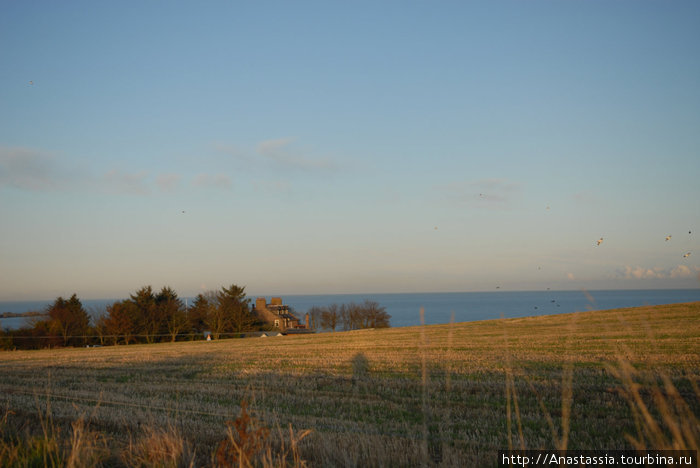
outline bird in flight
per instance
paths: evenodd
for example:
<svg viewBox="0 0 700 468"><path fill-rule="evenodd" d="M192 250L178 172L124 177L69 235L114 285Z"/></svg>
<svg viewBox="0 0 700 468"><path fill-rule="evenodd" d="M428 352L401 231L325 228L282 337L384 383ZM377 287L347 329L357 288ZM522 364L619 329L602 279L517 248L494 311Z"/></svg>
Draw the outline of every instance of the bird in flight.
<svg viewBox="0 0 700 468"><path fill-rule="evenodd" d="M687 253L683 255L683 258L687 258L688 257L691 255L691 252L687 252Z"/></svg>
<svg viewBox="0 0 700 468"><path fill-rule="evenodd" d="M596 245L597 246L598 246L603 242L603 238L601 236L601 238L597 240Z"/></svg>
<svg viewBox="0 0 700 468"><path fill-rule="evenodd" d="M672 236L670 235L669 235L665 237L665 241L669 241L670 240Z"/></svg>

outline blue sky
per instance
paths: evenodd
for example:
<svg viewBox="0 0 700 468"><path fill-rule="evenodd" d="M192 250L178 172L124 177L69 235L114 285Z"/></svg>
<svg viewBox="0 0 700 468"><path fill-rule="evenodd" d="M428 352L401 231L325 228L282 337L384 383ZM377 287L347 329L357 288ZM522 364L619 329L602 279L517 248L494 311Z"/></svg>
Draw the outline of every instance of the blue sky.
<svg viewBox="0 0 700 468"><path fill-rule="evenodd" d="M700 3L694 1L372 2L55 2L2 2L0 17L0 300L43 299L76 292L82 298L124 297L143 285L171 286L184 296L236 282L254 294L394 292L699 287L700 262Z"/></svg>

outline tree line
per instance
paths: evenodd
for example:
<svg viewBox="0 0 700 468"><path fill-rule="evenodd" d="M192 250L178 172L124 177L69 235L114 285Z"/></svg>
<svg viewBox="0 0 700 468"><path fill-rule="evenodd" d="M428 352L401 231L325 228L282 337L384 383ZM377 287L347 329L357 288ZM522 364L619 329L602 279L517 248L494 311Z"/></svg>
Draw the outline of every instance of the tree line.
<svg viewBox="0 0 700 468"><path fill-rule="evenodd" d="M151 286L144 286L124 300L116 301L91 317L75 293L68 299L59 297L45 309L44 319L32 319L31 327L0 331L0 347L4 349L32 349L48 347L150 343L191 339L204 339L204 333L208 332L214 339L255 330L270 329L251 310L250 299L245 296L245 288L235 285L215 291L200 293L188 307L172 288L166 286L156 293Z"/></svg>
<svg viewBox="0 0 700 468"><path fill-rule="evenodd" d="M353 302L346 304L338 304L334 303L324 307L315 306L310 308L308 312L309 314L310 324L312 328L334 331L341 330L346 331L358 329L377 328L385 328L390 327L390 320L391 316L386 312L386 308L371 300L365 300L361 305Z"/></svg>
<svg viewBox="0 0 700 468"><path fill-rule="evenodd" d="M103 310L89 314L76 294L67 299L59 297L48 306L41 317L32 319L30 326L12 330L0 330L0 349L31 349L72 346L130 344L205 339L205 333L210 334L213 339L240 335L245 332L275 329L272 325L265 322L252 311L251 300L245 296L245 288L233 284L218 290L198 294L191 304L185 304L173 289L167 286L156 292L150 285L140 288L127 299L113 302ZM389 327L390 316L382 306L372 300L359 304L334 304L324 307L312 307L308 312L311 329L331 331Z"/></svg>

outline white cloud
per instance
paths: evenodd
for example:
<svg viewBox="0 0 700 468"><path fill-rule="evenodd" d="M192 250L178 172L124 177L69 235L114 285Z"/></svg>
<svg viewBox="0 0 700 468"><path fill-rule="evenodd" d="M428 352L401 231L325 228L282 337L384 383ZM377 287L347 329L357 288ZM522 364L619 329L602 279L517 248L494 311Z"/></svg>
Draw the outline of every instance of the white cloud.
<svg viewBox="0 0 700 468"><path fill-rule="evenodd" d="M264 192L269 192L287 194L291 193L291 184L285 180L280 180L267 179L263 180L259 180L252 183L253 188L257 191Z"/></svg>
<svg viewBox="0 0 700 468"><path fill-rule="evenodd" d="M178 174L168 173L170 174L160 174L156 179L156 183L161 190L167 192L171 192L177 189L181 179L181 176Z"/></svg>
<svg viewBox="0 0 700 468"><path fill-rule="evenodd" d="M256 150L258 154L273 162L289 168L304 169L334 169L335 163L328 158L310 158L297 148L293 144L295 140L291 138L282 138L263 141L258 144Z"/></svg>
<svg viewBox="0 0 700 468"><path fill-rule="evenodd" d="M124 173L114 169L104 174L102 178L105 187L112 192L120 194L147 195L151 193L150 187L147 182L148 175L149 174L143 171L135 173Z"/></svg>
<svg viewBox="0 0 700 468"><path fill-rule="evenodd" d="M266 156L275 157L281 151L283 151L295 140L291 138L283 138L281 139L275 139L263 141L258 144L257 149L258 153Z"/></svg>
<svg viewBox="0 0 700 468"><path fill-rule="evenodd" d="M34 191L47 191L59 189L68 185L67 171L62 170L56 163L55 155L47 152L23 147L0 147L0 186L7 186Z"/></svg>
<svg viewBox="0 0 700 468"><path fill-rule="evenodd" d="M218 188L227 189L231 187L232 183L230 177L224 174L198 174L193 180L192 184L196 187L205 188Z"/></svg>
<svg viewBox="0 0 700 468"><path fill-rule="evenodd" d="M686 278L694 276L694 271L686 265L679 265L674 268L670 270L669 275L672 278Z"/></svg>
<svg viewBox="0 0 700 468"><path fill-rule="evenodd" d="M254 162L254 158L247 152L243 149L232 145L219 142L215 142L212 146L215 151L219 153L222 153L232 158L231 159L240 161L246 164L250 164Z"/></svg>
<svg viewBox="0 0 700 468"><path fill-rule="evenodd" d="M47 192L66 189L93 192L106 192L115 194L150 195L156 189L162 192L174 192L181 186L183 177L177 173L161 173L154 177L147 171L112 169L101 174L92 172L87 168L81 169L70 165L50 152L22 147L0 147L0 188L8 187L40 192ZM198 174L192 181L192 186L200 188L229 188L233 185L230 177L224 174Z"/></svg>
<svg viewBox="0 0 700 468"><path fill-rule="evenodd" d="M689 267L685 265L679 265L672 268L653 267L653 268L637 266L635 267L625 266L624 270L618 271L618 276L627 279L662 279L671 278L675 279L680 278L689 278L700 272L700 268L696 267Z"/></svg>

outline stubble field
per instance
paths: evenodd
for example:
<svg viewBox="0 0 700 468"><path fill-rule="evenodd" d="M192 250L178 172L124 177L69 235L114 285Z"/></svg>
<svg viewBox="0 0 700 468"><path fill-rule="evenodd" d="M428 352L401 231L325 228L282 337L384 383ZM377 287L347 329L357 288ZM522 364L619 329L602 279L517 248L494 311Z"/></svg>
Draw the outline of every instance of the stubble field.
<svg viewBox="0 0 700 468"><path fill-rule="evenodd" d="M649 307L443 325L276 337L0 353L0 400L2 439L0 461L54 457L57 465L70 465L71 456L92 462L85 465L203 466L233 464L220 447L231 438L251 449L243 461L252 465L367 466L496 466L499 448L558 448L604 450L639 447L697 449L700 431L700 303ZM54 455L41 452L51 440L56 446ZM252 420L240 416L243 401Z"/></svg>

